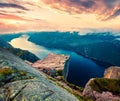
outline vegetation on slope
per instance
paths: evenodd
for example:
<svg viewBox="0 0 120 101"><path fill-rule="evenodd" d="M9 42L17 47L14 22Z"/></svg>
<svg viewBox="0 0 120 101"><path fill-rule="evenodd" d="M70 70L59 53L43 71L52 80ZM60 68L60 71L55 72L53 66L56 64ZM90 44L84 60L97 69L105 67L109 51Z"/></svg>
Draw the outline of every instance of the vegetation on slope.
<svg viewBox="0 0 120 101"><path fill-rule="evenodd" d="M22 50L17 48L6 48L6 49L15 55L19 57L24 60L26 60L31 62L35 62L40 59L32 53L26 50Z"/></svg>
<svg viewBox="0 0 120 101"><path fill-rule="evenodd" d="M8 83L11 82L18 80L28 79L32 79L33 77L29 75L28 74L26 71L19 70L15 69L12 69L8 67L4 67L0 69L0 87L3 86Z"/></svg>
<svg viewBox="0 0 120 101"><path fill-rule="evenodd" d="M12 88L10 88L7 84L15 81L29 79L33 79L34 77L30 75L27 75L29 74L25 71L14 69L12 69L8 67L4 67L0 69L0 87L2 92L3 90L4 94L4 97L0 96L0 101L2 100L3 101L14 101L17 95L19 95L21 92L26 86L26 85L21 88L22 89L17 90L17 92L12 92ZM1 95L1 92L0 93Z"/></svg>
<svg viewBox="0 0 120 101"><path fill-rule="evenodd" d="M116 94L120 94L120 80L113 79L101 78L97 78L93 80L92 81L90 85L92 88L93 89L96 91L101 92L106 91L113 92L111 93L118 95Z"/></svg>
<svg viewBox="0 0 120 101"><path fill-rule="evenodd" d="M67 81L66 82L62 76L63 79L59 80L56 79L47 75L48 79L52 80L52 82L53 80L55 84L61 87L66 90L70 93L74 95L79 101L93 101L89 99L87 99L81 95L80 94L83 90L83 88L77 86L69 83Z"/></svg>
<svg viewBox="0 0 120 101"><path fill-rule="evenodd" d="M30 62L35 62L40 59L32 53L26 50L18 49L18 48L15 48L13 47L8 42L3 40L3 39L0 38L0 47L7 49L9 51L15 55L21 58L21 59L30 61ZM3 35L4 36L4 35ZM6 35L5 36L6 36ZM9 36L9 35L8 35ZM9 38L9 37L8 38Z"/></svg>
<svg viewBox="0 0 120 101"><path fill-rule="evenodd" d="M13 47L8 43L2 39L0 37L0 47L11 48Z"/></svg>
<svg viewBox="0 0 120 101"><path fill-rule="evenodd" d="M9 42L13 39L16 38L20 37L22 33L16 33L12 34L8 33L10 34L1 34L0 36L4 41Z"/></svg>

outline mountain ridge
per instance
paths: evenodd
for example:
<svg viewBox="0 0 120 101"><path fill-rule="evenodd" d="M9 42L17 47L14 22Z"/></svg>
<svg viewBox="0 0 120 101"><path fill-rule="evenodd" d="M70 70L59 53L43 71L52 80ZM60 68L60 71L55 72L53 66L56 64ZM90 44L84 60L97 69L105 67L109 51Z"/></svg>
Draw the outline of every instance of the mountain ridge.
<svg viewBox="0 0 120 101"><path fill-rule="evenodd" d="M10 52L14 54L24 60L27 60L31 62L36 62L36 61L40 59L35 55L32 53L26 50L18 49L20 48L15 48L7 42L5 41L1 38L0 39L0 47L4 48Z"/></svg>

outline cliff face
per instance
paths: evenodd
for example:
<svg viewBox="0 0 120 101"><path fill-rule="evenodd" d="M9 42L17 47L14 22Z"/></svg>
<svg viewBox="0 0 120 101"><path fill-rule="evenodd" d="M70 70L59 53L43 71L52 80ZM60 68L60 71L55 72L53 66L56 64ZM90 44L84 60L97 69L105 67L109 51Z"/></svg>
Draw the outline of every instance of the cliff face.
<svg viewBox="0 0 120 101"><path fill-rule="evenodd" d="M69 56L61 55L53 54L49 54L45 59L41 60L38 61L32 64L33 67L41 69L47 68L45 69L54 69L59 70L60 68L60 70L64 68L65 61L69 58Z"/></svg>
<svg viewBox="0 0 120 101"><path fill-rule="evenodd" d="M61 55L53 54L49 54L46 58L42 60L38 60L38 61L32 64L33 67L38 69L39 70L44 72L49 75L55 75L55 72L60 71L62 71L64 69L66 61L69 59L69 56Z"/></svg>
<svg viewBox="0 0 120 101"><path fill-rule="evenodd" d="M24 61L13 55L4 49L0 48L0 68L6 67L6 66L11 69L13 69L13 70L19 72L20 76L21 75L25 77L22 77L22 81L21 79L20 81L21 78L20 78L16 77L16 80L12 81L9 77L8 80L10 81L9 83L5 83L5 80L1 81L2 86L0 86L0 101L4 101L4 99L9 98L9 99L14 98L14 100L25 101L78 101L73 95L67 92L67 91L56 85L55 84L53 81L48 80L44 74L30 66L24 62ZM15 74L13 75L12 73L11 77L12 76L18 75L18 73L13 72L11 72ZM0 75L0 80L5 79L7 78L1 78L1 76ZM8 75L9 74L10 76L10 71L6 74ZM27 75L29 78L26 77L26 72L27 74ZM23 71L21 72L18 71ZM15 95L15 99L14 97Z"/></svg>
<svg viewBox="0 0 120 101"><path fill-rule="evenodd" d="M63 75L65 79L66 81L68 76L69 70L69 63L70 57L65 63L63 71Z"/></svg>
<svg viewBox="0 0 120 101"><path fill-rule="evenodd" d="M120 101L120 67L111 67L105 70L104 78L98 78L90 79L88 83L87 83L83 92L83 95L88 98L93 99L95 101Z"/></svg>

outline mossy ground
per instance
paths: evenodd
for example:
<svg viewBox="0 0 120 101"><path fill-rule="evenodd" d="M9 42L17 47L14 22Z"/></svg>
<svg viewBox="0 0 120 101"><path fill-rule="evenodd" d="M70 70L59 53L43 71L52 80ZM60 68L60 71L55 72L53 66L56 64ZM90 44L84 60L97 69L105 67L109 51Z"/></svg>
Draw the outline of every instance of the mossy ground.
<svg viewBox="0 0 120 101"><path fill-rule="evenodd" d="M108 91L113 93L114 94L120 94L120 80L113 79L101 78L97 78L93 80L90 85L92 88L93 89L96 91L100 92L100 93L104 91Z"/></svg>
<svg viewBox="0 0 120 101"><path fill-rule="evenodd" d="M68 91L69 93L73 94L79 101L93 101L84 97L84 96L81 96L78 92L82 92L84 88L81 87L78 87L78 86L71 84L66 81L63 76L61 76L61 80L58 80L49 76L47 76L49 80L49 79L55 82L54 82L57 85ZM61 83L58 82L62 82L66 84L67 86L61 85ZM69 89L69 86L71 89ZM67 86L68 86L68 87ZM71 89L72 89L72 90Z"/></svg>
<svg viewBox="0 0 120 101"><path fill-rule="evenodd" d="M5 85L7 83L19 80L30 79L32 79L34 77L30 75L25 71L14 69L12 69L8 67L4 67L0 69L0 87Z"/></svg>

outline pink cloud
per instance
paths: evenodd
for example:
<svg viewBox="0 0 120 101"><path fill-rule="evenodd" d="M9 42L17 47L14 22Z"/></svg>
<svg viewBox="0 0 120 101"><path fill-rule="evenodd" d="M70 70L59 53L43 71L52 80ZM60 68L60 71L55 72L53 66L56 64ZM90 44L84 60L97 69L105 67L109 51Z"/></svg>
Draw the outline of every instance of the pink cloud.
<svg viewBox="0 0 120 101"><path fill-rule="evenodd" d="M102 20L108 20L116 17L120 15L120 0L43 0L44 3L47 4L51 7L56 9L61 10L70 14L75 14L88 13L97 14L98 18Z"/></svg>

